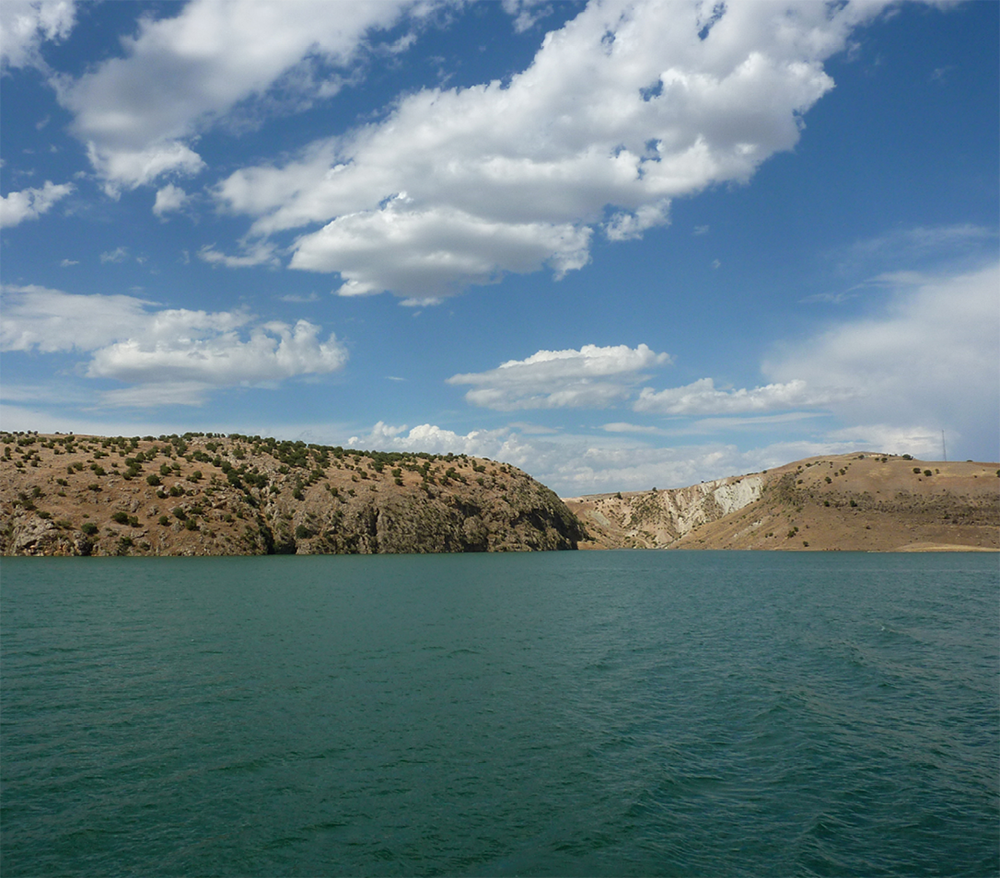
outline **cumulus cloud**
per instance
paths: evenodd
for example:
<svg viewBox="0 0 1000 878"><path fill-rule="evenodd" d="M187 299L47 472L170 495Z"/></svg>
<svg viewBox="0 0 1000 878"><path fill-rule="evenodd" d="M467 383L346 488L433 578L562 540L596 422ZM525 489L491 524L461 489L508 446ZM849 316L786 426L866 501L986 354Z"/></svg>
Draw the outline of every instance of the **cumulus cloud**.
<svg viewBox="0 0 1000 878"><path fill-rule="evenodd" d="M87 371L88 376L115 379L132 383L156 381L197 381L218 385L250 385L276 381L303 374L329 373L340 368L346 360L346 351L332 338L326 343L318 341L319 327L301 319L293 326L279 322L271 322L251 329L247 341L234 331L219 332L215 318L229 319L232 315L213 315L202 312L164 312L143 337L126 339L95 351ZM157 323L174 323L187 334L167 336Z"/></svg>
<svg viewBox="0 0 1000 878"><path fill-rule="evenodd" d="M165 214L171 212L175 212L183 208L184 204L189 200L190 196L181 188L172 184L168 184L157 191L155 202L153 208L153 213L161 217Z"/></svg>
<svg viewBox="0 0 1000 878"><path fill-rule="evenodd" d="M974 447L995 455L1000 404L1000 267L995 263L975 271L952 276L915 278L909 274L882 313L838 324L817 337L778 349L761 367L765 375L777 381L803 380L808 386L820 385L852 390L829 407L847 423L886 425L894 429L919 427L925 433L938 433L944 428L961 436L958 447Z"/></svg>
<svg viewBox="0 0 1000 878"><path fill-rule="evenodd" d="M192 0L175 16L156 19L150 16L141 19L137 35L123 40L125 56L108 60L78 79L60 84L60 101L75 116L72 130L89 148L90 161L105 181L109 194L147 184L168 173L188 175L198 172L205 163L191 147L198 133L223 121L239 103L262 97L281 79L292 89L306 89L305 99L332 94L340 87L338 78L294 74L311 59L322 59L326 64L343 66L355 58L368 31L393 26L407 9L422 15L432 3L416 3L411 0L377 0L373 2L319 3L308 0L245 3L240 0Z"/></svg>
<svg viewBox="0 0 1000 878"><path fill-rule="evenodd" d="M56 202L70 194L75 188L72 183L54 184L47 180L41 188L32 188L10 193L0 199L0 227L14 227L24 220L36 219L41 215L49 211Z"/></svg>
<svg viewBox="0 0 1000 878"><path fill-rule="evenodd" d="M208 388L239 385L259 386L306 374L327 374L343 367L348 353L332 334L324 341L320 339L320 327L302 319L291 325L282 322L254 323L250 315L239 312L210 312L181 309L158 309L150 302L129 296L77 295L35 286L15 287L3 287L3 317L0 323L0 351L84 352L90 355L83 374L92 378L108 378L150 389L148 400L201 400ZM110 392L107 402L138 401L142 396L135 389Z"/></svg>
<svg viewBox="0 0 1000 878"><path fill-rule="evenodd" d="M670 200L725 181L746 182L769 155L793 148L800 136L802 115L834 85L822 62L843 48L851 31L886 6L881 0L836 4L741 0L715 6L694 0L611 0L591 3L573 20L547 36L529 68L510 79L462 89L426 89L402 98L387 119L314 144L287 165L243 168L218 185L215 196L228 210L254 217L251 233L262 236L324 222L324 229L302 235L294 245L292 268L341 273L343 295L389 290L411 298L431 298L490 281L505 272L525 272L550 264L557 275L586 265L592 233L600 229L611 240L628 239L669 221ZM521 15L535 7L511 2L507 7Z"/></svg>
<svg viewBox="0 0 1000 878"><path fill-rule="evenodd" d="M466 400L472 404L502 411L574 407L602 408L627 397L633 385L643 378L638 371L671 362L669 355L652 351L646 344L640 344L635 350L625 345L602 347L586 344L578 350L540 351L523 360L510 360L487 372L459 374L448 379L449 384L474 386L466 395Z"/></svg>
<svg viewBox="0 0 1000 878"><path fill-rule="evenodd" d="M635 411L675 415L703 415L736 414L771 411L778 409L826 405L852 391L844 389L813 389L802 379L794 379L786 383L777 383L751 389L719 390L715 388L713 378L704 378L685 386L657 391L645 387L633 407Z"/></svg>
<svg viewBox="0 0 1000 878"><path fill-rule="evenodd" d="M40 65L39 48L43 41L60 41L68 36L75 22L75 0L4 0L0 5L0 68L16 68Z"/></svg>

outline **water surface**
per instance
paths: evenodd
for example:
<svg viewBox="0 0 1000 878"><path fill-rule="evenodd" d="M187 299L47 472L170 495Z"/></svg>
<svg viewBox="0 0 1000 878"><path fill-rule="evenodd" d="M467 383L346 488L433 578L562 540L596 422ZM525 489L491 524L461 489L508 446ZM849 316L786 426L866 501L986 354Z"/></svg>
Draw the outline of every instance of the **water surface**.
<svg viewBox="0 0 1000 878"><path fill-rule="evenodd" d="M2 799L0 871L3 875L858 875L996 875L1000 870L1000 694L1000 577L995 556L634 552L509 555L159 559L4 559L2 573Z"/></svg>

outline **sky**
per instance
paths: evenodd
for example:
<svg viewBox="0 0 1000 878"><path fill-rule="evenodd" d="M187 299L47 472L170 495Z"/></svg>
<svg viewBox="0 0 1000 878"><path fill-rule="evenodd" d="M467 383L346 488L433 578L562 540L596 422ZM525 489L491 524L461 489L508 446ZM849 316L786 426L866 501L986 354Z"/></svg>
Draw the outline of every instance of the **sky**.
<svg viewBox="0 0 1000 878"><path fill-rule="evenodd" d="M1000 3L657 0L562 2L543 0L190 0L186 3L1 0L0 16L0 429L123 435L230 432L368 449L466 453L514 463L563 495L684 486L822 454L877 450L931 460L1000 459Z"/></svg>

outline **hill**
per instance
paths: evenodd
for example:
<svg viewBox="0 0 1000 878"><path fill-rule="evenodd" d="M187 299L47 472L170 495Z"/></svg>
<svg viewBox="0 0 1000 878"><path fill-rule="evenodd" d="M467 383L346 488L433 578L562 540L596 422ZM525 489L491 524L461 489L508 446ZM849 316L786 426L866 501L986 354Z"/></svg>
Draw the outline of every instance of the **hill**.
<svg viewBox="0 0 1000 878"><path fill-rule="evenodd" d="M129 438L0 432L0 555L218 555L512 551L574 549L583 534L576 519L554 493L514 466L465 456L368 452L249 436L201 434Z"/></svg>
<svg viewBox="0 0 1000 878"><path fill-rule="evenodd" d="M893 551L897 550L1000 550L1000 467L997 463L955 462L922 462L904 455L856 454L818 456L759 473L730 477L679 489L601 494L565 499L567 506L585 524L589 537L579 548L765 549Z"/></svg>

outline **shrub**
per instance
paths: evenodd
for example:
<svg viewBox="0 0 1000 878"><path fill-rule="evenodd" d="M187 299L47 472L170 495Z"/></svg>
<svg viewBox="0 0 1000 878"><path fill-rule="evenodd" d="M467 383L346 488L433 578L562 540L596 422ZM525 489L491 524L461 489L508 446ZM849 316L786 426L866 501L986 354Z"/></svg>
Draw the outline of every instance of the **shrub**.
<svg viewBox="0 0 1000 878"><path fill-rule="evenodd" d="M158 519L158 523L162 526L167 526L170 522L168 516L164 515L160 515Z"/></svg>
<svg viewBox="0 0 1000 878"><path fill-rule="evenodd" d="M119 511L112 514L111 519L116 523L124 525L128 523L128 516L125 512Z"/></svg>
<svg viewBox="0 0 1000 878"><path fill-rule="evenodd" d="M923 472L924 476L929 477L933 476L933 472L929 469L925 469Z"/></svg>
<svg viewBox="0 0 1000 878"><path fill-rule="evenodd" d="M146 478L147 484L151 486L159 486L161 483L159 476L155 474L149 474Z"/></svg>
<svg viewBox="0 0 1000 878"><path fill-rule="evenodd" d="M92 522L85 522L80 529L85 535L92 536L98 533L98 529L97 525Z"/></svg>

